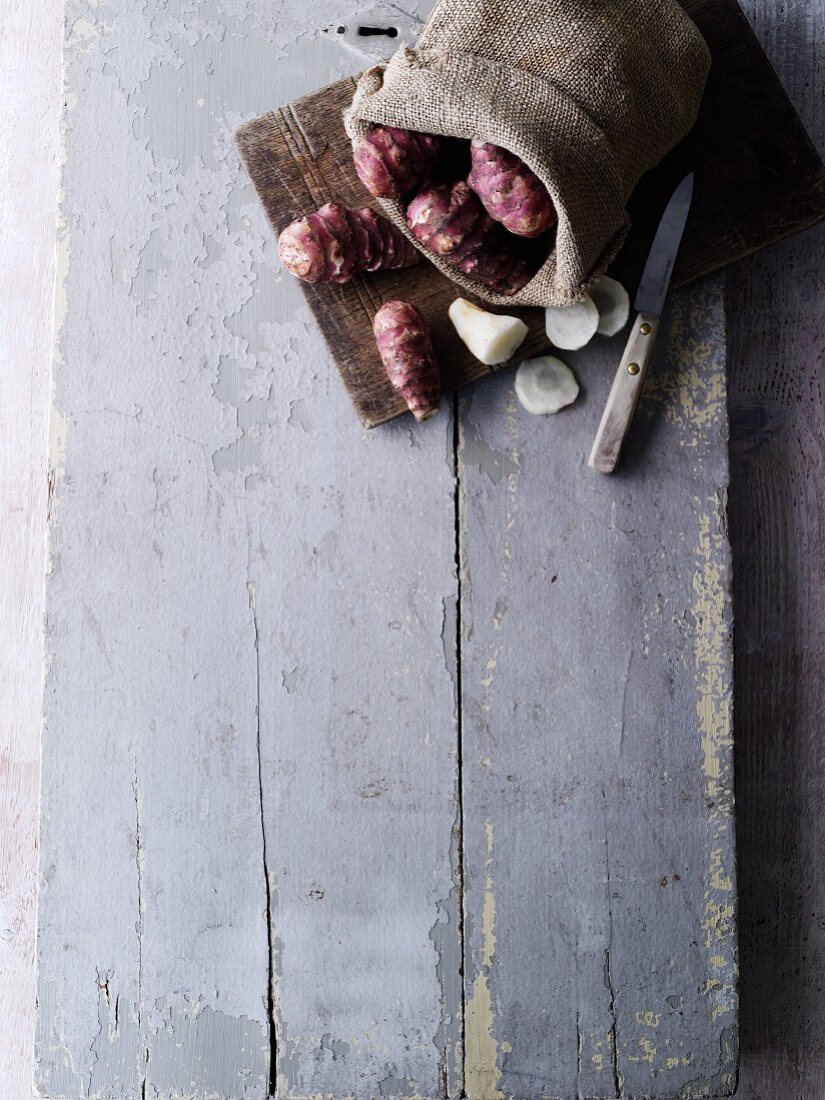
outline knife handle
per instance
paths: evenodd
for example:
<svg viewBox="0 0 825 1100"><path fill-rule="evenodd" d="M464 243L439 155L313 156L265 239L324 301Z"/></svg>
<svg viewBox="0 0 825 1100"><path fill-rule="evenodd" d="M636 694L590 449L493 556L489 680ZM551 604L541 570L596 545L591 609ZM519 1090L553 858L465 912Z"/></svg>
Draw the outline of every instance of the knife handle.
<svg viewBox="0 0 825 1100"><path fill-rule="evenodd" d="M615 470L639 400L651 359L660 319L652 314L639 313L636 318L623 356L615 377L588 462L591 468L607 475Z"/></svg>

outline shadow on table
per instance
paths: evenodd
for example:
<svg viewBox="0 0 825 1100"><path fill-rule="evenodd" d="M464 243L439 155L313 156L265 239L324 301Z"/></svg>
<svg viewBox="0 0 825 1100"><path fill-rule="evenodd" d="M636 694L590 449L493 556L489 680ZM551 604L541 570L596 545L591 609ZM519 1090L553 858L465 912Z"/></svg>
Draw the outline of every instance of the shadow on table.
<svg viewBox="0 0 825 1100"><path fill-rule="evenodd" d="M740 1098L825 1096L822 1030L825 1014L822 992L825 976L825 877L822 864L822 810L825 799L823 720L825 713L825 411L823 404L825 336L825 275L821 270L825 231L820 229L770 250L730 270L728 277L730 460L729 516L734 570L736 775L741 993L740 1032L742 1067Z"/></svg>

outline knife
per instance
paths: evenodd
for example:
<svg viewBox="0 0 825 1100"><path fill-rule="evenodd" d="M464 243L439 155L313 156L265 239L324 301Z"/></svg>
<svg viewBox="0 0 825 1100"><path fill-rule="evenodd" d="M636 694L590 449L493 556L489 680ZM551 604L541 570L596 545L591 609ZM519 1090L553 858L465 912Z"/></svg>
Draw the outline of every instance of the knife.
<svg viewBox="0 0 825 1100"><path fill-rule="evenodd" d="M666 296L689 212L693 193L694 176L692 172L677 187L666 208L659 225L642 275L634 305L637 314L629 340L614 380L588 462L589 467L607 475L615 470L646 378Z"/></svg>

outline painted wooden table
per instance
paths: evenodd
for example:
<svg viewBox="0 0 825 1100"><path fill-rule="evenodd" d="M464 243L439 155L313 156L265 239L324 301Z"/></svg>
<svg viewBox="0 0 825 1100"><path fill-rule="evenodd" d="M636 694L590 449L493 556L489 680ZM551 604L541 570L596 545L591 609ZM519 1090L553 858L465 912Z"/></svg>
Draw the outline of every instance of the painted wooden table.
<svg viewBox="0 0 825 1100"><path fill-rule="evenodd" d="M44 849L60 853L61 869L44 860L45 950L53 988L41 987L41 1020L54 1027L41 1053L41 1082L54 1073L52 1095L265 1095L269 1013L283 1028L276 1069L283 1086L340 1094L349 1073L366 1095L457 1087L457 864L466 888L466 1034L473 1095L532 1092L514 1077L528 1063L561 1080L560 1095L591 1095L619 1067L625 1095L637 1095L673 1034L651 1006L631 1012L632 977L609 949L648 904L653 828L630 854L613 819L617 791L581 790L580 776L622 778L610 748L633 774L639 699L629 690L634 654L623 649L616 684L588 681L587 689L622 703L616 727L558 757L537 756L529 734L549 716L512 714L513 700L548 707L540 686L580 642L569 630L574 603L561 566L576 544L534 506L576 500L550 494L571 475L539 425L516 414L505 375L469 396L427 433L348 434L349 411L277 273L253 203L245 208L219 133L188 126L160 142L164 104L172 93L210 103L210 44L234 41L219 19L186 26L152 16L156 70L118 66L131 30L101 14L100 28L76 14L68 23L79 65L136 106L134 160L113 172L100 108L100 165L134 203L134 180L153 179L144 252L119 256L93 203L80 213L79 242L127 286L133 314L101 317L72 350L85 357L103 335L112 369L72 379L56 508L96 520L50 548L53 568L70 570L74 540L96 555L94 574L77 572L58 613L79 616L59 654L96 690L58 718L87 735L81 753L46 742L48 787L54 830L44 823ZM806 619L802 595L813 590L819 543L795 564L769 486L799 477L797 531L817 515L814 450L800 442L817 433L789 406L794 369L807 384L798 404L822 423L818 377L801 357L780 365L764 356L764 340L820 340L806 296L783 295L797 326L779 326L758 290L768 257L733 277L741 311L733 316L734 426L743 528L755 534L740 551L747 660L757 672L739 687L756 743L807 761L804 732L816 713L817 626ZM817 1095L822 1072L810 1038L821 957L813 940L798 1003L794 959L816 929L816 879L786 904L792 927L773 968L768 900L784 871L766 862L747 827L774 821L790 857L802 863L815 838L794 808L815 803L815 769L768 769L753 756L742 863L747 879L743 948L755 996L743 1015L746 1095ZM720 286L709 283L674 303L670 347L651 406L662 414L640 438L640 469L688 425L671 385L698 364L707 380L700 416L710 435L719 424ZM317 63L318 45L296 37L304 23L287 12L271 47L288 52L266 94L278 100L303 89L305 58ZM578 512L575 525L615 541L630 576L655 556L656 534L631 532L619 497L608 529ZM777 654L764 595L775 572L783 577L781 623L797 646ZM71 484L72 440L94 438L83 460L101 465L95 484ZM598 412L591 394L611 355L609 348L576 363L588 389L583 416ZM697 509L695 563L712 553L713 512ZM702 567L691 576L691 614L719 588ZM677 916L684 876L673 870L655 885ZM551 624L535 620L542 583L559 592ZM145 487L128 476L145 457L146 427L157 442ZM227 410L188 406L199 378ZM157 390L144 407L134 396L145 383L146 337ZM125 702L118 690L138 662L145 691ZM174 79L175 52L199 59L196 76ZM577 860L563 826L584 821L592 810ZM558 679L567 714L582 694L569 674ZM451 716L458 702L463 750L460 789ZM520 870L545 845L533 895ZM458 860L454 824L462 793L465 861ZM798 241L777 252L779 266L807 253ZM706 343L684 355L684 332L701 332ZM118 592L94 576L133 579ZM460 589L452 567L457 535L462 565ZM188 252L186 222L193 214L199 229ZM663 946L653 934L645 944L649 962ZM264 347L243 342L266 324ZM596 922L581 928L577 898ZM180 317L193 329L184 345L176 328ZM323 76L337 75L338 57L330 56ZM124 547L123 524L141 535ZM92 800L101 828L88 830ZM68 493L90 494L72 510ZM764 533L746 525L769 516ZM760 988L778 970L777 988Z"/></svg>
<svg viewBox="0 0 825 1100"><path fill-rule="evenodd" d="M366 433L355 418L292 280L281 275L271 231L239 167L231 136L237 123L353 67L334 40L299 35L320 19L284 2L274 12L234 5L222 20L178 2L148 14L121 0L104 11L69 7L65 70L65 175L60 217L47 583L36 1083L45 1097L449 1097L722 1096L734 1089L738 1048L731 730L730 554L726 535L727 435L723 285L717 276L673 297L652 382L620 475L601 479L585 467L620 347L606 341L571 359L585 390L574 411L549 421L517 409L510 369L462 393L423 429L406 420Z"/></svg>

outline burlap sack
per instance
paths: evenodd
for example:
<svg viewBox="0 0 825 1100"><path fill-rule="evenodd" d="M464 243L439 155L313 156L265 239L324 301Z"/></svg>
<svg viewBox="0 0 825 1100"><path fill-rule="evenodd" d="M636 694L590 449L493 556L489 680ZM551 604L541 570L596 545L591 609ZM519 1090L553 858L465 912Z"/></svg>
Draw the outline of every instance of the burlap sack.
<svg viewBox="0 0 825 1100"><path fill-rule="evenodd" d="M619 251L629 225L625 204L640 176L655 164L692 128L711 63L708 49L697 28L675 0L440 0L413 50L403 45L386 65L375 66L361 76L351 108L344 114L347 131L354 143L374 123L467 139L478 137L513 151L542 179L559 213L555 248L534 279L509 299L486 289L422 248L426 255L455 282L493 304L560 305L582 297ZM400 202L382 200L386 213L410 237Z"/></svg>

